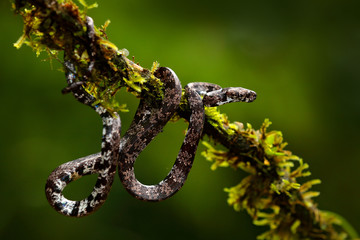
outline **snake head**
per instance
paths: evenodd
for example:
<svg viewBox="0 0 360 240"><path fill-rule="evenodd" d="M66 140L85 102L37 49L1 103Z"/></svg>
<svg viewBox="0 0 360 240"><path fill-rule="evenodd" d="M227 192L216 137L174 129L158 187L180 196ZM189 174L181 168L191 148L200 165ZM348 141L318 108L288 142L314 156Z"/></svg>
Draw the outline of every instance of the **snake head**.
<svg viewBox="0 0 360 240"><path fill-rule="evenodd" d="M254 91L239 87L231 87L229 88L225 88L227 102L239 102L237 101L246 102L252 102L256 99L257 95Z"/></svg>

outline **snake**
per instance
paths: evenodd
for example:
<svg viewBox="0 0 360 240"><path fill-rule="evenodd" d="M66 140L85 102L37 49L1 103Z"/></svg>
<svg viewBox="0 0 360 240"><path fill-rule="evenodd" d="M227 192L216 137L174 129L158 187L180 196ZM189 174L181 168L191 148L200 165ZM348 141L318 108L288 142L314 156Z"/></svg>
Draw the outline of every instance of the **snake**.
<svg viewBox="0 0 360 240"><path fill-rule="evenodd" d="M100 153L91 155L68 162L61 165L52 172L48 178L46 183L45 190L47 199L52 207L60 213L67 216L80 217L85 216L95 211L105 202L112 185L116 171L116 159L118 158L120 142L121 121L117 113L111 114L108 110L103 107L98 105L92 106L96 99L85 90L79 82L75 81L76 77L73 73L75 69L72 63L68 61L65 64L67 81L69 86L65 91L71 90L75 98L80 102L93 108L101 117L103 126L103 130ZM88 197L79 201L70 200L65 197L62 192L67 185L83 176L92 174L98 174L98 178L92 191Z"/></svg>
<svg viewBox="0 0 360 240"><path fill-rule="evenodd" d="M213 107L228 103L241 101L246 102L250 102L256 99L256 93L250 90L242 88L222 88L218 85L204 82L196 82L188 84L184 87L185 93L185 97L188 103L190 110L190 114L189 125L185 137L178 154L176 160L167 176L162 181L155 185L145 185L138 181L135 175L134 168L135 161L139 155L164 127L171 117L175 114L179 107L182 94L181 85L179 80L175 73L170 68L162 67L157 70L155 76L159 78L164 82L165 91L164 98L160 107L155 107L146 100L141 100L133 121L122 139L121 144L118 165L118 173L121 181L124 187L131 195L140 200L147 201L162 201L172 196L183 186L192 167L195 155L199 141L202 135L205 117L205 113L204 106Z"/></svg>
<svg viewBox="0 0 360 240"><path fill-rule="evenodd" d="M52 207L60 213L67 216L80 217L88 215L97 210L105 201L110 191L116 170L118 165L118 173L123 186L131 195L140 200L153 202L162 201L172 196L182 188L192 167L198 144L202 136L205 118L205 112L204 107L213 107L233 102L253 102L256 98L256 92L238 87L222 88L218 85L204 82L195 82L187 84L184 88L184 97L187 101L190 112L189 125L184 139L172 168L166 177L156 185L146 185L137 180L134 170L134 165L138 156L163 129L172 116L178 111L182 97L182 87L179 79L172 69L165 67L159 67L153 74L164 83L164 96L160 104L155 104L150 100L146 98L141 99L133 120L124 136L120 139L121 122L118 113L112 114L102 106L97 105L93 106L95 98L82 87L83 81L76 81L76 74L74 66L68 59L64 64L68 86L63 92L72 92L76 100L94 109L102 117L103 129L101 152L81 158L62 164L52 172L48 178L45 188L47 199ZM62 192L69 183L83 176L98 173L98 178L93 190L88 197L79 201L75 201L65 198ZM88 19L89 38L93 38L93 23L91 18ZM89 72L94 64L90 61L89 66Z"/></svg>
<svg viewBox="0 0 360 240"><path fill-rule="evenodd" d="M68 87L63 89L63 93L71 92L77 101L94 109L101 116L103 128L102 130L101 153L94 154L65 163L56 168L49 176L46 183L45 190L46 196L48 201L53 208L60 213L67 216L80 217L85 216L97 210L105 201L110 191L116 171L120 142L121 123L120 116L116 113L110 113L107 109L100 105L94 105L96 98L86 91L83 85L84 81L77 81L77 78L74 64L69 60L65 50L64 59L64 66ZM63 194L63 191L68 184L82 177L91 174L98 174L98 178L92 191L89 196L84 199L77 201L67 199ZM86 17L87 36L90 42L90 47L88 51L93 47L95 33L93 21L90 17ZM94 66L94 54L90 55L91 60L88 67L88 73L90 73ZM84 76L85 80L88 76Z"/></svg>

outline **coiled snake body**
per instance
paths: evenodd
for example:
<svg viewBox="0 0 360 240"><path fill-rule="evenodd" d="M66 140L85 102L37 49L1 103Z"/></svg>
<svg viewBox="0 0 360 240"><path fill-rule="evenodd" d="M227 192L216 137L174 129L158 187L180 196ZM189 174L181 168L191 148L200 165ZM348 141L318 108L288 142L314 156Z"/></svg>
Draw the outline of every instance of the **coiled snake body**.
<svg viewBox="0 0 360 240"><path fill-rule="evenodd" d="M48 178L46 185L46 195L49 202L57 211L65 215L80 217L88 214L94 211L102 205L106 199L111 187L116 171L116 163L119 153L120 137L121 125L120 118L116 112L113 117L105 108L98 106L92 107L92 103L96 100L92 96L85 91L81 86L73 90L73 94L78 101L93 108L102 118L103 126L102 147L100 153L92 155L69 162L61 165L52 172ZM98 174L98 178L92 192L87 198L80 201L72 201L65 198L62 193L67 184L83 176L92 174ZM75 76L72 72L68 71L66 73L69 86L75 83ZM68 69L73 70L72 64L68 62L64 63Z"/></svg>
<svg viewBox="0 0 360 240"><path fill-rule="evenodd" d="M207 83L191 83L185 86L185 93L191 112L188 130L175 162L171 170L165 179L156 185L145 185L141 183L136 179L134 171L134 165L137 157L145 148L150 142L162 129L179 107L181 96L181 87L180 82L176 75L171 69L162 67L157 70L156 76L164 81L165 85L165 95L159 110L153 107L143 100L140 103L134 119L122 141L118 164L119 168L118 173L125 189L132 195L138 199L148 201L159 201L167 199L177 192L183 185L192 166L198 144L201 137L205 118L204 106L217 106L228 102L243 101L254 101L255 93L246 89L240 88L222 89L218 85ZM200 98L203 94L203 99Z"/></svg>
<svg viewBox="0 0 360 240"><path fill-rule="evenodd" d="M65 215L78 217L87 215L93 212L103 204L110 190L117 165L119 176L123 185L128 192L136 198L145 201L159 201L169 198L182 187L191 169L199 141L201 137L205 118L204 106L217 106L227 103L240 101L245 102L250 102L256 99L256 92L242 88L222 88L218 85L207 83L191 83L185 86L185 96L188 102L191 113L188 129L185 138L172 168L164 180L156 185L144 185L137 180L134 171L134 164L137 157L163 128L178 109L182 93L181 83L175 73L169 68L161 67L156 70L155 74L164 84L165 94L160 106L153 106L144 99L141 100L134 118L128 130L120 142L120 117L116 114L112 115L100 106L92 106L95 100L75 79L75 69L68 60L65 64L67 81L70 89L78 101L95 109L100 115L103 121L103 132L101 153L90 155L61 165L50 174L46 184L46 195L49 202L57 211ZM92 192L87 198L80 201L72 201L65 198L62 193L67 184L85 175L98 174L98 179ZM93 29L92 20L87 28Z"/></svg>

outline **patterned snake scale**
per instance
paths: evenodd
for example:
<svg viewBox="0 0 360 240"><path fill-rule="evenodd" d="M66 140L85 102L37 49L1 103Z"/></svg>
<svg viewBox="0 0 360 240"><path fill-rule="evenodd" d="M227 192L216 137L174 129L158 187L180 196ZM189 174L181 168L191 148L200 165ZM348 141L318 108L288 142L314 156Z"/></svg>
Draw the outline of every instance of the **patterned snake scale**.
<svg viewBox="0 0 360 240"><path fill-rule="evenodd" d="M163 82L165 91L163 100L160 105L154 106L145 99L141 100L133 120L125 135L120 139L120 118L117 114L113 116L101 106L92 106L95 100L93 96L86 92L82 86L81 81L76 81L74 65L69 61L65 61L66 74L68 85L67 91L71 91L78 101L93 108L101 116L103 123L103 131L101 152L62 164L51 173L46 184L46 195L49 202L54 209L60 213L68 216L81 217L92 213L103 204L111 188L117 164L121 181L126 190L137 199L148 201L159 201L167 199L176 193L183 185L191 169L199 141L201 137L205 118L204 106L212 107L233 102L253 102L256 98L256 92L242 88L223 88L214 84L199 82L191 83L185 86L185 96L188 102L191 113L188 129L184 140L174 164L168 175L159 183L155 185L144 185L135 178L134 165L138 156L163 128L178 109L182 93L181 83L175 73L169 68L161 67L156 70L155 76ZM62 192L69 183L83 176L98 173L98 178L93 190L87 198L79 201L68 200L63 196ZM93 38L93 24L92 19L88 17L88 26L89 38ZM93 65L89 63L90 71Z"/></svg>
<svg viewBox="0 0 360 240"><path fill-rule="evenodd" d="M177 110L179 106L181 97L181 85L179 80L175 73L169 68L162 67L157 70L155 75L165 83L165 95L160 108L156 108L148 104L145 100L141 100L133 121L125 135L122 139L121 144L118 164L119 168L118 173L125 189L136 198L145 201L159 201L167 199L176 193L183 185L192 166L198 144L201 137L205 119L204 105L212 107L221 105L227 103L240 101L247 102L253 101L256 97L255 92L241 88L227 88L223 89L219 86L214 84L198 82L199 83L191 83L185 86L185 94L190 107L191 113L188 129L184 140L172 169L163 181L156 185L145 185L141 183L136 179L134 171L134 165L138 156L158 133L162 131L163 128Z"/></svg>
<svg viewBox="0 0 360 240"><path fill-rule="evenodd" d="M66 163L61 165L52 172L48 178L46 185L46 195L49 202L57 211L65 215L78 217L86 215L94 211L104 203L111 188L116 171L116 162L119 152L121 124L120 118L116 112L113 117L105 108L98 106L93 107L92 103L96 100L80 86L72 90L74 97L80 102L91 107L101 116L103 125L103 133L101 147L101 153L95 154ZM80 201L74 201L66 199L62 193L67 184L83 176L92 174L98 174L98 178L92 192L87 198ZM71 63L65 62L66 69L73 71L66 71L67 80L70 86L75 83L74 67Z"/></svg>

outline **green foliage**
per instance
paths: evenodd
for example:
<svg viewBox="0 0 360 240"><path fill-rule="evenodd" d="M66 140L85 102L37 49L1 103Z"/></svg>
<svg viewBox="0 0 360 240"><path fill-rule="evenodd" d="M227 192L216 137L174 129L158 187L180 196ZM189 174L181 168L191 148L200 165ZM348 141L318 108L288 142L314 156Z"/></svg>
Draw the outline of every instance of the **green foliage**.
<svg viewBox="0 0 360 240"><path fill-rule="evenodd" d="M121 87L126 87L128 91L139 97L149 97L158 99L162 98L162 82L153 75L159 64L154 63L153 69L149 70L145 69L126 58L129 54L126 49L119 50L116 46L107 39L106 29L111 21L106 21L104 25L99 28L95 27L95 42L92 44L87 36L86 14L89 9L97 7L97 3L89 5L83 0L78 0L83 7L82 10L74 3L70 0L54 1L45 1L45 4L41 4L36 1L26 1L18 0L13 6L14 11L22 16L24 20L24 33L14 45L16 48L20 48L23 44L29 45L35 52L38 57L43 51L48 54L51 59L55 59L63 63L58 54L63 51L75 66L76 74L77 78L84 82L84 88L98 100L93 104L100 104L111 111L126 111L126 107L118 103L115 97L116 94ZM90 72L88 66L94 60L94 67ZM94 45L90 48L85 45Z"/></svg>
<svg viewBox="0 0 360 240"><path fill-rule="evenodd" d="M308 177L311 173L307 170L309 166L302 159L285 149L287 144L283 139L281 131L267 131L271 123L267 118L259 130L254 130L249 123L246 128L240 122L230 123L225 115L218 112L216 108L206 110L207 115L212 119L211 124L229 134L231 138L244 137L251 147L249 151L236 154L232 151L218 150L206 141L202 142L207 149L202 154L207 160L212 162L211 169L215 170L219 167L230 167L243 170L249 174L238 185L224 189L228 194L228 204L233 207L235 211L245 210L252 217L254 225L263 226L268 226L269 230L258 237L258 239L337 239L357 238L356 232L348 229L347 225L341 225L346 221L340 221L340 218L334 215L330 216L327 212L318 210L312 198L318 196L319 192L309 191L313 185L321 183L318 179L308 181L301 184L299 178ZM341 229L333 227L337 224Z"/></svg>

